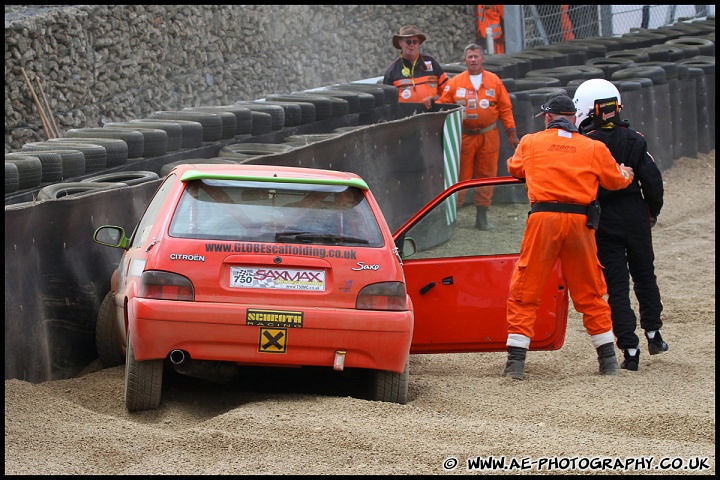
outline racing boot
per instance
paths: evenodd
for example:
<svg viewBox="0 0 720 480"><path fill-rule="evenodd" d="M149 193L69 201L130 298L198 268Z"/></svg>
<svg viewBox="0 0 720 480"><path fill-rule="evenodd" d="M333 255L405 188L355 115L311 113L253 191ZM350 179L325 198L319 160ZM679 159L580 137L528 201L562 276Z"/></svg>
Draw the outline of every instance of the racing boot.
<svg viewBox="0 0 720 480"><path fill-rule="evenodd" d="M668 345L662 338L659 330L649 332L644 332L648 342L648 350L650 355L654 355L659 354L668 350ZM649 335L653 335L652 337Z"/></svg>
<svg viewBox="0 0 720 480"><path fill-rule="evenodd" d="M494 225L490 223L487 219L487 214L488 206L476 206L476 219L475 228L479 230L489 230L494 228Z"/></svg>
<svg viewBox="0 0 720 480"><path fill-rule="evenodd" d="M620 365L620 368L625 369L632 371L637 371L639 367L639 359L640 351L639 347L634 349L623 349L624 359ZM630 354L629 350L635 350L634 356Z"/></svg>
<svg viewBox="0 0 720 480"><path fill-rule="evenodd" d="M613 343L611 342L596 348L597 351L599 364L599 373L602 375L617 375L619 372L619 368L615 352Z"/></svg>
<svg viewBox="0 0 720 480"><path fill-rule="evenodd" d="M520 347L508 347L508 356L506 365L503 372L503 376L519 380L524 380L524 368L527 349Z"/></svg>

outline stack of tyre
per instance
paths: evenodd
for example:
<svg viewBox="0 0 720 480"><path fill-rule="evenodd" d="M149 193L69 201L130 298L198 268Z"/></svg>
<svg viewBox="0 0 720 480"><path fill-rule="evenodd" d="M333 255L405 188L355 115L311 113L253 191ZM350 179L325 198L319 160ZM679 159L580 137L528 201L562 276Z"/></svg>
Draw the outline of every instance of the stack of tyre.
<svg viewBox="0 0 720 480"><path fill-rule="evenodd" d="M32 190L34 200L45 200L140 184L163 177L178 164L194 162L203 163L246 163L260 156L285 152L334 137L371 121L370 114L375 108L398 103L398 92L394 87L360 83L347 83L310 91L271 95L259 100L240 100L231 105L188 107L173 111L155 111L147 117L126 122L109 122L102 127L69 129L63 137L25 144L20 152L6 153L5 194ZM216 157L184 159L164 164L157 172L140 170L118 171L116 167L186 149L194 149L213 142L231 143L221 148ZM253 143L253 137L284 129L348 115L348 125L337 128L336 132L295 135L288 133L281 143Z"/></svg>
<svg viewBox="0 0 720 480"><path fill-rule="evenodd" d="M544 129L543 119L532 116L551 96L560 93L573 97L578 86L587 80L598 78L613 82L621 94L624 106L621 115L630 121L631 126L645 135L649 149L662 170L670 168L677 157L697 157L698 152L707 154L714 149L715 129L714 103L715 67L715 25L713 20L685 22L653 30L631 32L619 37L579 38L562 43L538 46L523 52L486 56L483 68L499 75L511 96L515 121L520 136ZM456 63L443 66L451 77L466 70L465 65ZM508 142L502 141L500 158L506 158L513 153Z"/></svg>

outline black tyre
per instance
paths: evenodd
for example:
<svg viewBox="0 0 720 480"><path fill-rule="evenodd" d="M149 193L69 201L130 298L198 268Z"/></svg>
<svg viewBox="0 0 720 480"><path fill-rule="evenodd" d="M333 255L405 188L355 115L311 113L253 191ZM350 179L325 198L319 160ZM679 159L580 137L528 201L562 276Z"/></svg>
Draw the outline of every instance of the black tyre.
<svg viewBox="0 0 720 480"><path fill-rule="evenodd" d="M366 88L367 85L378 88L381 88L385 94L385 104L393 105L398 103L399 95L399 89L392 85L387 85L382 83L382 79L381 78L377 84L355 83L350 83L346 85L354 87L352 88Z"/></svg>
<svg viewBox="0 0 720 480"><path fill-rule="evenodd" d="M37 152L50 152L55 153L61 156L62 164L62 179L65 180L85 174L85 157L82 151L71 149L62 149L62 145L58 145L58 149L37 150Z"/></svg>
<svg viewBox="0 0 720 480"><path fill-rule="evenodd" d="M13 152L13 155L18 156L32 156L36 157L40 160L42 167L42 174L41 183L49 183L62 181L63 177L63 166L62 157L57 153L41 151L37 151L35 152Z"/></svg>
<svg viewBox="0 0 720 480"><path fill-rule="evenodd" d="M369 93L357 91L343 90L332 88L326 88L322 90L323 95L336 96L349 102L350 106L350 113L367 113L374 110L376 101L375 96Z"/></svg>
<svg viewBox="0 0 720 480"><path fill-rule="evenodd" d="M252 126L251 135L254 136L270 133L272 130L272 115L268 113L257 111L251 110L252 118Z"/></svg>
<svg viewBox="0 0 720 480"><path fill-rule="evenodd" d="M350 113L350 105L348 101L344 99L333 96L328 95L323 92L317 91L311 94L307 93L309 95L315 95L322 98L327 98L330 100L331 108L331 118L341 117Z"/></svg>
<svg viewBox="0 0 720 480"><path fill-rule="evenodd" d="M125 355L120 340L122 337L116 325L115 316L114 296L113 292L108 292L100 306L97 319L95 333L97 354L103 368L109 368L123 364L125 360Z"/></svg>
<svg viewBox="0 0 720 480"><path fill-rule="evenodd" d="M303 123L310 123L307 121L303 122L302 109L300 104L291 102L257 101L239 101L234 104L244 107L255 105L280 106L284 112L284 127L291 127L299 125ZM314 121L315 109L312 104L306 103L312 110L312 120L308 121ZM264 110L256 109L258 111L262 111Z"/></svg>
<svg viewBox="0 0 720 480"><path fill-rule="evenodd" d="M608 58L594 58L586 62L586 65L600 68L604 73L604 78L609 80L614 72L630 66L636 66L635 62L631 59L618 57L612 58Z"/></svg>
<svg viewBox="0 0 720 480"><path fill-rule="evenodd" d="M76 143L100 145L104 147L106 152L106 163L105 168L111 168L117 166L126 164L129 157L129 150L128 145L124 140L108 138L92 138L79 137L75 138L63 138L49 139L48 142L53 143L64 144L69 142Z"/></svg>
<svg viewBox="0 0 720 480"><path fill-rule="evenodd" d="M107 124L104 128L115 131L126 132L138 132L142 134L144 139L144 144L141 156L145 158L149 158L166 154L168 150L169 139L167 132L163 129L148 127L107 127Z"/></svg>
<svg viewBox="0 0 720 480"><path fill-rule="evenodd" d="M204 129L203 125L199 122L190 120L151 118L138 119L139 122L148 122L164 124L172 123L181 127L182 133L181 148L194 148L201 147L203 143ZM130 121L134 122L135 120Z"/></svg>
<svg viewBox="0 0 720 480"><path fill-rule="evenodd" d="M523 60L526 60L530 62L530 70L535 70L551 68L555 68L555 60L546 54L550 52L530 51L524 51L522 52L507 54L510 57Z"/></svg>
<svg viewBox="0 0 720 480"><path fill-rule="evenodd" d="M133 120L129 122L112 122L104 124L104 128L122 128L141 131L142 128L157 129L165 131L167 135L167 151L178 151L182 146L182 141L183 131L181 126L177 123L160 121L154 122L146 122L138 120Z"/></svg>
<svg viewBox="0 0 720 480"><path fill-rule="evenodd" d="M58 139L58 141L36 142L31 142L23 145L22 151L49 150L56 150L60 149L71 150L77 150L83 153L85 161L85 173L91 173L105 169L107 164L107 150L101 145L90 143L84 143L88 140L78 141L72 141L72 139ZM63 175L65 178L65 171Z"/></svg>
<svg viewBox="0 0 720 480"><path fill-rule="evenodd" d="M127 145L127 152L128 158L138 158L144 156L145 144L145 137L139 132L131 130L111 130L100 127L94 128L85 128L71 129L66 132L63 138L67 139L76 138L105 138L125 141Z"/></svg>
<svg viewBox="0 0 720 480"><path fill-rule="evenodd" d="M220 132L221 139L233 139L238 133L237 118L235 114L225 109L219 109L215 107L184 107L182 111L201 112L212 113L218 115L221 119L221 134Z"/></svg>
<svg viewBox="0 0 720 480"><path fill-rule="evenodd" d="M283 128L286 124L285 110L282 106L256 102L244 101L246 102L237 102L234 104L253 111L268 113L271 115L271 130L278 130Z"/></svg>
<svg viewBox="0 0 720 480"><path fill-rule="evenodd" d="M266 96L266 100L273 101L304 102L313 104L315 107L315 120L318 121L329 119L332 115L332 102L330 98L307 94L271 94Z"/></svg>
<svg viewBox="0 0 720 480"><path fill-rule="evenodd" d="M109 189L127 187L127 184L119 182L107 182L103 183L97 182L65 182L50 185L43 187L38 193L37 200L49 200L95 192Z"/></svg>
<svg viewBox="0 0 720 480"><path fill-rule="evenodd" d="M641 63L636 66L626 68L617 71L612 74L611 80L615 81L629 79L627 78L640 77L648 78L653 81L653 85L667 84L667 74L663 68L659 66L645 66Z"/></svg>
<svg viewBox="0 0 720 480"><path fill-rule="evenodd" d="M5 193L12 193L18 190L19 186L19 176L18 169L16 164L11 162L5 162Z"/></svg>
<svg viewBox="0 0 720 480"><path fill-rule="evenodd" d="M315 104L309 102L299 101L290 101L268 100L256 101L265 104L274 104L282 106L292 105L300 108L300 118L299 123L303 124L311 123L317 120L316 108ZM286 122L287 120L287 110L286 112Z"/></svg>
<svg viewBox="0 0 720 480"><path fill-rule="evenodd" d="M409 375L409 358L405 365L404 371L401 373L379 370L370 372L370 382L369 395L371 400L378 401L402 404L406 404L408 397Z"/></svg>
<svg viewBox="0 0 720 480"><path fill-rule="evenodd" d="M384 90L378 86L369 84L365 85L357 84L344 84L340 85L327 86L326 89L333 90L339 90L360 92L373 95L374 99L375 107L378 107L384 105L386 96Z"/></svg>
<svg viewBox="0 0 720 480"><path fill-rule="evenodd" d="M214 113L196 111L182 110L180 111L155 111L149 116L152 118L167 120L182 120L198 122L203 126L203 142L214 142L222 139L222 118L218 115Z"/></svg>
<svg viewBox="0 0 720 480"><path fill-rule="evenodd" d="M136 185L151 181L157 180L161 177L156 173L151 171L125 171L121 172L114 172L97 175L84 179L84 182L99 183L113 183L118 182L127 184L129 186Z"/></svg>
<svg viewBox="0 0 720 480"><path fill-rule="evenodd" d="M160 405L162 387L163 359L137 361L134 356L132 342L128 334L127 341L125 375L125 384L124 388L126 409L130 412L155 409Z"/></svg>
<svg viewBox="0 0 720 480"><path fill-rule="evenodd" d="M233 105L223 105L219 106L214 106L198 107L184 108L189 109L213 112L229 112L234 114L236 118L236 128L235 135L246 135L251 133L252 127L252 117L251 113L248 109L241 106Z"/></svg>
<svg viewBox="0 0 720 480"><path fill-rule="evenodd" d="M42 164L39 158L37 156L5 154L5 162L15 164L18 172L18 189L20 190L34 188L40 185L42 177Z"/></svg>
<svg viewBox="0 0 720 480"><path fill-rule="evenodd" d="M698 47L699 55L715 57L715 42L708 38L684 36L676 39L667 40L666 44Z"/></svg>
<svg viewBox="0 0 720 480"><path fill-rule="evenodd" d="M331 98L338 98L343 100L347 102L348 106L348 113L357 113L359 110L359 98L358 96L359 92L355 92L343 93L348 91L336 90L330 90L325 89L321 90L306 91L307 93L311 93L324 96L327 96ZM374 106L374 96L372 100Z"/></svg>
<svg viewBox="0 0 720 480"><path fill-rule="evenodd" d="M606 55L607 58L622 58L630 60L635 63L640 64L645 62L650 61L649 55L643 47L642 49L628 49L610 52L609 51Z"/></svg>

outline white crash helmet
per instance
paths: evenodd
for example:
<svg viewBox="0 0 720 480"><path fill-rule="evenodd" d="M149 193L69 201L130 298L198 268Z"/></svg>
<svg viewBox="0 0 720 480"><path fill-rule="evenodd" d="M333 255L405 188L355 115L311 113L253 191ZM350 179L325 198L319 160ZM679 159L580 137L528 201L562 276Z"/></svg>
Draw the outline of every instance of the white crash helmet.
<svg viewBox="0 0 720 480"><path fill-rule="evenodd" d="M616 98L618 112L622 107L621 96L615 85L608 81L603 79L591 79L584 82L577 88L573 101L577 109L576 118L576 126L579 127L582 122L590 117L594 110L596 100Z"/></svg>

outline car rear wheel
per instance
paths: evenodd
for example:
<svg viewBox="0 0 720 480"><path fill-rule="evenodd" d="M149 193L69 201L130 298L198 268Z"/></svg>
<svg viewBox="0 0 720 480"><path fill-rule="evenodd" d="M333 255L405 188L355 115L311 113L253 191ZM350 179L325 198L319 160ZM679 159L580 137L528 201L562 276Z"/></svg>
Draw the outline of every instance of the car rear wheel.
<svg viewBox="0 0 720 480"><path fill-rule="evenodd" d="M120 342L119 332L115 326L113 292L108 292L100 306L96 324L96 348L99 360L103 368L109 368L123 364L124 358Z"/></svg>
<svg viewBox="0 0 720 480"><path fill-rule="evenodd" d="M125 378L125 400L127 411L138 411L158 408L161 397L163 365L163 359L139 361L135 360L130 334L127 338Z"/></svg>
<svg viewBox="0 0 720 480"><path fill-rule="evenodd" d="M408 395L409 373L409 358L402 373L377 370L371 372L370 391L370 399L376 401L389 402L401 404L406 404Z"/></svg>

